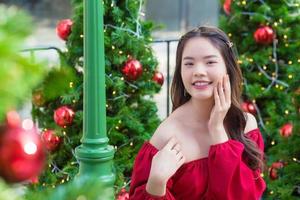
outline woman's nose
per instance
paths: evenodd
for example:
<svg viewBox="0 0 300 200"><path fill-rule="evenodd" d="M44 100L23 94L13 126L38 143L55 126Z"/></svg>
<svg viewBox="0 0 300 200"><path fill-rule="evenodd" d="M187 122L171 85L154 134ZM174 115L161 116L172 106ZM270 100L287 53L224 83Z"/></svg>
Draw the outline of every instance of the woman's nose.
<svg viewBox="0 0 300 200"><path fill-rule="evenodd" d="M192 73L196 76L202 75L206 75L206 71L205 67L201 65L197 65L194 69L194 73Z"/></svg>

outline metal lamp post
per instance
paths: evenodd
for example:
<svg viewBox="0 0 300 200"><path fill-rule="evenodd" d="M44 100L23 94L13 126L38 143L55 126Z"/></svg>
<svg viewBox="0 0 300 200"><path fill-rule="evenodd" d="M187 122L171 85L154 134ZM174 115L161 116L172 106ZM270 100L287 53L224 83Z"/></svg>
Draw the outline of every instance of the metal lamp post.
<svg viewBox="0 0 300 200"><path fill-rule="evenodd" d="M83 180L95 178L108 187L112 188L115 181L115 174L113 170L113 166L114 148L108 144L109 139L106 135L106 110L105 75L104 40L103 25L103 8L102 1L98 0L85 0L84 3L84 83L84 91L83 108L84 112L83 117L83 135L80 146L76 147L75 152L76 156L80 163L79 166L79 172L77 178L84 178Z"/></svg>

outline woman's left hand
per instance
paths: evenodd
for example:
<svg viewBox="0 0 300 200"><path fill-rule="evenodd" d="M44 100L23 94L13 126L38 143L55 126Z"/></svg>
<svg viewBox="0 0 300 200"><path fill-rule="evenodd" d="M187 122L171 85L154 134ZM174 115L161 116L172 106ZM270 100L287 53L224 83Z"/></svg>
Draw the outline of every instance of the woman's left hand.
<svg viewBox="0 0 300 200"><path fill-rule="evenodd" d="M227 141L228 139L223 123L225 117L231 105L231 94L230 83L228 74L227 74L219 81L218 81L217 85L214 89L214 96L215 104L211 112L210 118L208 124L208 126L209 132L212 138L217 142Z"/></svg>

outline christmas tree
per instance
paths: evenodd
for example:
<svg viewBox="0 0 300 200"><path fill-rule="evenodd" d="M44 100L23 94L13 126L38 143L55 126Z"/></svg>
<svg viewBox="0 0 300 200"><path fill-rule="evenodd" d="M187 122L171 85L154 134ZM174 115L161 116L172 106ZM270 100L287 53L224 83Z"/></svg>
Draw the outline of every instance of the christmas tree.
<svg viewBox="0 0 300 200"><path fill-rule="evenodd" d="M265 0L247 1L245 0L237 1L226 0L221 2L223 6L224 13L220 18L220 26L228 35L233 43L233 48L236 48L239 55L239 63L242 69L244 78L243 107L245 111L250 112L255 115L264 138L265 146L266 168L263 174L267 184L267 188L262 199L300 199L300 181L299 177L300 169L300 140L299 133L300 129L299 125L300 117L299 113L300 97L300 90L299 86L300 74L300 58L297 52L300 47L300 26L298 22L300 18L300 1L288 0L277 1Z"/></svg>
<svg viewBox="0 0 300 200"><path fill-rule="evenodd" d="M157 115L157 108L152 98L160 89L164 79L157 70L157 61L150 46L152 39L150 34L154 27L152 22L141 20L143 0L114 1L104 0L104 38L105 48L106 90L107 135L110 139L109 143L115 147L115 156L114 160L116 172L115 192L119 192L122 187L129 188L131 172L135 156L143 143L150 138L159 123L159 119ZM71 180L78 171L78 162L74 155L74 148L78 146L82 137L83 79L83 1L76 0L72 2L74 10L72 18L63 20L58 23L56 31L59 37L66 41L67 51L61 53L62 65L60 69L56 69L48 75L44 82L33 93L33 116L43 130L42 137L48 152L48 167L39 178L36 188L53 187ZM64 71L75 75L67 79ZM59 82L63 87L51 90ZM124 188L121 193L125 195Z"/></svg>
<svg viewBox="0 0 300 200"><path fill-rule="evenodd" d="M84 198L85 199L95 199L99 197L106 199L111 192L107 190L98 182L92 179L88 182L82 183L75 181L57 188L47 188L47 190L35 191L27 190L26 186L35 182L35 178L43 169L45 161L45 153L39 133L30 119L21 119L16 110L21 109L25 101L30 100L32 88L41 82L46 72L46 62L39 61L32 53L21 53L25 40L33 30L31 18L23 11L14 7L6 7L0 4L0 11L3 15L0 19L0 30L1 34L0 41L1 52L0 57L1 64L0 73L1 82L0 91L0 182L0 200L38 200L43 199L54 200L58 199L63 200Z"/></svg>

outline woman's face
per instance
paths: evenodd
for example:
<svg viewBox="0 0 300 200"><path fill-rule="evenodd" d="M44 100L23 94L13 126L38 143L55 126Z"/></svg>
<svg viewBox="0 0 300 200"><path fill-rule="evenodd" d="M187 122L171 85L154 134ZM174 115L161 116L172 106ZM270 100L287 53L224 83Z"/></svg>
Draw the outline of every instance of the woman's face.
<svg viewBox="0 0 300 200"><path fill-rule="evenodd" d="M214 47L208 39L201 37L195 37L188 40L185 45L183 52L181 63L181 74L183 82L185 88L192 98L203 99L214 98L213 94L213 90L216 85L222 78L227 72L224 60L220 53L218 49Z"/></svg>

